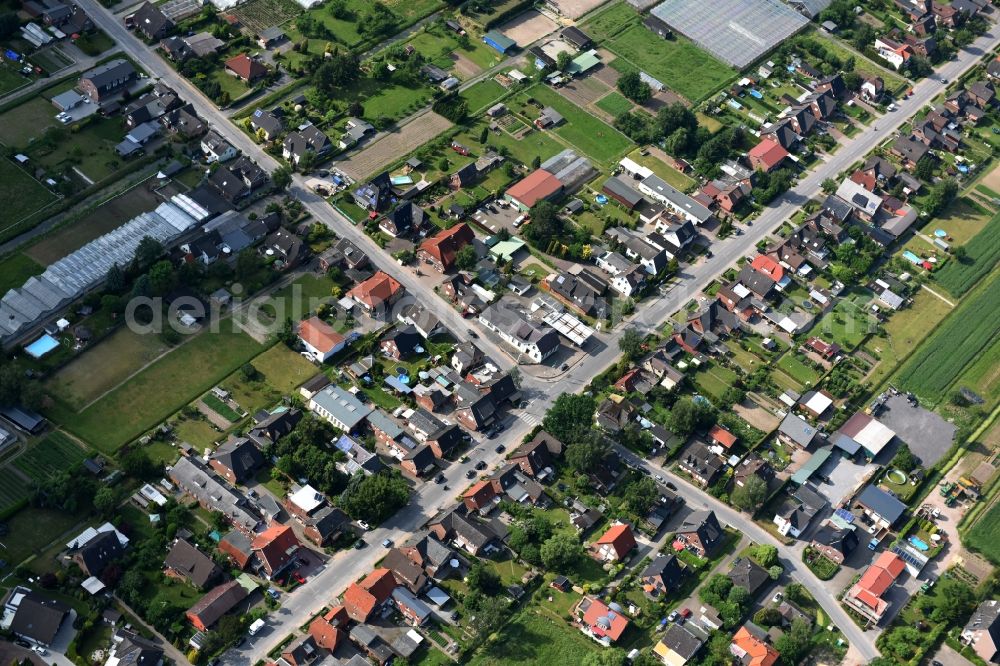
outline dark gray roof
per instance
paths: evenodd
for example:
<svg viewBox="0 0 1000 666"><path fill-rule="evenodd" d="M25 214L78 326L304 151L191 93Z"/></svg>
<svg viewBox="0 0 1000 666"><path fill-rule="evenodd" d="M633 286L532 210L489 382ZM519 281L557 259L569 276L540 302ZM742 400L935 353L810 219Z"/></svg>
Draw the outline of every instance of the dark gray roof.
<svg viewBox="0 0 1000 666"><path fill-rule="evenodd" d="M16 610L9 629L16 634L45 645L51 644L70 609L67 605L60 601L46 597L36 591L29 591L21 600ZM113 532L109 533L114 536Z"/></svg>
<svg viewBox="0 0 1000 666"><path fill-rule="evenodd" d="M245 437L237 439L231 439L219 447L212 457L233 473L236 483L241 483L247 479L265 462L262 454L255 444Z"/></svg>
<svg viewBox="0 0 1000 666"><path fill-rule="evenodd" d="M99 89L103 88L113 81L130 78L136 76L136 71L132 64L128 61L123 59L115 59L92 69L85 73L82 78L90 81L95 87Z"/></svg>
<svg viewBox="0 0 1000 666"><path fill-rule="evenodd" d="M746 557L739 557L733 564L728 576L732 580L735 585L746 588L753 596L766 584L770 577L767 571L755 562Z"/></svg>
<svg viewBox="0 0 1000 666"><path fill-rule="evenodd" d="M906 505L898 499L885 491L873 485L868 485L857 495L856 502L860 503L886 520L892 525L902 516L906 509Z"/></svg>
<svg viewBox="0 0 1000 666"><path fill-rule="evenodd" d="M692 659L702 647L703 642L680 624L675 623L669 626L662 639L663 644L670 648L676 654L688 660Z"/></svg>
<svg viewBox="0 0 1000 666"><path fill-rule="evenodd" d="M788 414L784 419L779 426L779 432L784 435L803 448L808 447L810 443L814 440L817 434L817 429L796 414Z"/></svg>
<svg viewBox="0 0 1000 666"><path fill-rule="evenodd" d="M215 578L221 573L221 569L211 558L189 542L179 538L169 552L164 562L165 566L183 575L192 583L198 587L202 587Z"/></svg>

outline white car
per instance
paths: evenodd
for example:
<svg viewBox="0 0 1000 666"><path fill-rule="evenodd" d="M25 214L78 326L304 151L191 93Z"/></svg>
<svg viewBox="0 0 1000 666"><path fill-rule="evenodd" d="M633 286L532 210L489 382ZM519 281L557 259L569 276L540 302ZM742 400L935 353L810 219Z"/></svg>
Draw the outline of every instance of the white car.
<svg viewBox="0 0 1000 666"><path fill-rule="evenodd" d="M34 645L31 650L42 656L48 655L46 649L38 645Z"/></svg>
<svg viewBox="0 0 1000 666"><path fill-rule="evenodd" d="M366 530L370 530L371 528L369 524L364 521L360 520L359 519L358 524L362 529Z"/></svg>
<svg viewBox="0 0 1000 666"><path fill-rule="evenodd" d="M772 599L772 603L778 603L782 601L783 596L782 592L779 591L774 595Z"/></svg>

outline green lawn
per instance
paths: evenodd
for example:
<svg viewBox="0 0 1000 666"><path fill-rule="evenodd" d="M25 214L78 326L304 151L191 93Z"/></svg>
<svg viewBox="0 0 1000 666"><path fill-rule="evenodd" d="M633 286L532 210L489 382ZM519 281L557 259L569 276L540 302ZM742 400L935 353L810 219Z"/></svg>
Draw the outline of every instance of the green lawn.
<svg viewBox="0 0 1000 666"><path fill-rule="evenodd" d="M873 386L878 386L895 370L900 359L904 358L924 340L928 331L933 331L952 309L946 302L925 290L918 290L913 296L910 306L894 313L883 326L885 337L873 337L865 345L864 349L880 360L870 379Z"/></svg>
<svg viewBox="0 0 1000 666"><path fill-rule="evenodd" d="M529 95L545 106L551 106L565 118L564 123L554 129L555 133L587 155L599 162L608 163L621 156L634 144L629 138L594 116L581 109L547 86L537 85L520 95L518 99L526 99ZM538 114L538 110L528 105L526 112L532 121Z"/></svg>
<svg viewBox="0 0 1000 666"><path fill-rule="evenodd" d="M166 351L168 347L156 334L142 334L134 332L127 327L123 327L81 354L46 381L45 388L58 399L74 409L80 409L106 392L112 390L134 373Z"/></svg>
<svg viewBox="0 0 1000 666"><path fill-rule="evenodd" d="M615 117L632 110L634 106L632 102L619 93L612 91L596 102L597 107Z"/></svg>
<svg viewBox="0 0 1000 666"><path fill-rule="evenodd" d="M0 260L0 293L5 293L10 289L22 286L27 278L41 274L45 268L23 253L14 253ZM0 180L0 188L4 181Z"/></svg>
<svg viewBox="0 0 1000 666"><path fill-rule="evenodd" d="M19 71L14 65L7 63L7 61L0 62L0 95L4 95L30 83L32 80L21 75Z"/></svg>
<svg viewBox="0 0 1000 666"><path fill-rule="evenodd" d="M432 91L429 87L423 86L412 88L391 84L387 84L369 79L362 82L358 86L361 101L365 110L365 117L371 119L385 118L392 120L397 120L414 111L426 105L430 100Z"/></svg>
<svg viewBox="0 0 1000 666"><path fill-rule="evenodd" d="M503 86L491 79L478 82L467 89L460 94L467 102L471 113L476 113L490 106L504 94Z"/></svg>
<svg viewBox="0 0 1000 666"><path fill-rule="evenodd" d="M261 409L268 409L278 404L283 396L294 392L296 388L318 372L316 366L299 354L291 350L281 343L273 346L253 360L252 365L264 376L261 380L250 382L244 381L239 370L219 383L227 390L231 392L233 398L246 412L253 413Z"/></svg>
<svg viewBox="0 0 1000 666"><path fill-rule="evenodd" d="M233 423L241 419L240 413L238 413L211 392L202 396L201 401L210 409L220 416Z"/></svg>
<svg viewBox="0 0 1000 666"><path fill-rule="evenodd" d="M735 78L738 73L680 35L664 41L643 25L636 23L604 44L620 57L612 63L612 67L621 70L636 69L644 71L687 99L696 103L710 96Z"/></svg>
<svg viewBox="0 0 1000 666"><path fill-rule="evenodd" d="M96 30L83 35L75 41L76 46L82 50L87 56L96 56L108 50L114 46L114 41L103 32L99 30Z"/></svg>
<svg viewBox="0 0 1000 666"><path fill-rule="evenodd" d="M871 61L844 44L841 40L822 31L817 30L813 35L821 40L822 45L835 54L842 60L853 58L855 65L855 70L858 74L882 78L885 84L886 91L892 94L908 85L907 81L901 76L894 72Z"/></svg>
<svg viewBox="0 0 1000 666"><path fill-rule="evenodd" d="M936 281L955 296L962 296L987 274L995 268L1000 260L1000 214L993 217L985 227L963 246L967 256L964 260L953 259L935 274Z"/></svg>
<svg viewBox="0 0 1000 666"><path fill-rule="evenodd" d="M43 132L50 127L54 127L58 124L55 118L56 109L48 99L40 96L31 98L27 101L0 114L0 142L8 146L17 147L26 145L33 139L40 138Z"/></svg>
<svg viewBox="0 0 1000 666"><path fill-rule="evenodd" d="M852 350L860 344L869 333L875 329L875 321L860 307L847 300L843 299L815 325L814 333L828 342L835 342L845 349Z"/></svg>
<svg viewBox="0 0 1000 666"><path fill-rule="evenodd" d="M321 305L332 301L331 290L334 285L333 281L325 276L317 276L313 274L306 274L291 284L284 287L270 295L264 300L265 305L262 309L267 315L275 317L277 321L282 321L289 316L293 322L297 322L310 313L314 312Z"/></svg>
<svg viewBox="0 0 1000 666"><path fill-rule="evenodd" d="M972 296L963 300L951 315L930 334L896 375L898 385L917 394L922 400L932 403L940 401L951 384L963 371L971 363L993 344L1000 328L1000 275L996 275Z"/></svg>
<svg viewBox="0 0 1000 666"><path fill-rule="evenodd" d="M3 558L13 566L34 554L39 554L52 542L63 537L67 532L81 521L81 515L63 511L30 507L21 510L5 521L9 531L9 535L2 540L6 548L3 552ZM6 486L0 469L0 493Z"/></svg>
<svg viewBox="0 0 1000 666"><path fill-rule="evenodd" d="M699 370L695 377L695 382L698 387L711 398L716 400L720 400L727 389L731 387L737 378L737 374L733 371L722 366L713 364L703 370Z"/></svg>
<svg viewBox="0 0 1000 666"><path fill-rule="evenodd" d="M959 197L952 201L943 213L935 218L933 222L924 229L925 234L932 235L935 229L941 229L947 232L952 246L963 245L971 238L985 228L992 216L987 210L970 197Z"/></svg>
<svg viewBox="0 0 1000 666"><path fill-rule="evenodd" d="M553 138L549 132L533 130L518 140L504 130L498 134L490 133L487 145L495 148L504 147L512 158L523 164L530 164L536 155L543 161L561 151L564 146ZM470 147L477 142L484 124L476 123L468 131L460 133L455 139Z"/></svg>
<svg viewBox="0 0 1000 666"><path fill-rule="evenodd" d="M96 448L109 454L163 420L195 397L266 349L241 331L234 331L232 321L222 320L219 333L204 332L176 348L81 412L75 412L66 404L58 402L46 411L49 417Z"/></svg>
<svg viewBox="0 0 1000 666"><path fill-rule="evenodd" d="M966 545L982 554L995 564L1000 565L1000 503L994 503L987 512L982 515L965 534L963 540Z"/></svg>
<svg viewBox="0 0 1000 666"><path fill-rule="evenodd" d="M60 172L73 166L91 180L95 182L110 176L124 164L113 148L123 139L124 132L119 118L103 118L92 116L90 120L81 122L78 129L70 129L65 133L65 137L53 142L44 141L30 145L24 149L35 165L43 167L52 172Z"/></svg>
<svg viewBox="0 0 1000 666"><path fill-rule="evenodd" d="M640 149L636 149L627 156L638 163L648 168L670 185L683 192L690 191L697 182L685 174L679 171L652 154L642 155Z"/></svg>
<svg viewBox="0 0 1000 666"><path fill-rule="evenodd" d="M39 210L56 199L56 195L8 159L4 158L0 160L0 204L4 212L3 218L8 224L16 222ZM13 277L19 277L25 268L24 262L18 262L12 269L8 269L5 261L0 276L5 282ZM2 119L0 119L0 135L3 131L2 126ZM21 286L18 284L10 286Z"/></svg>
<svg viewBox="0 0 1000 666"><path fill-rule="evenodd" d="M56 431L35 444L24 453L14 460L14 466L36 481L44 481L58 472L67 470L84 459L87 455L84 450L63 433Z"/></svg>
<svg viewBox="0 0 1000 666"><path fill-rule="evenodd" d="M602 41L620 32L636 20L636 11L623 2L614 4L597 14L593 15L582 25L582 29L593 39L597 41Z"/></svg>
<svg viewBox="0 0 1000 666"><path fill-rule="evenodd" d="M794 352L790 351L782 356L776 365L793 379L803 385L809 387L814 385L821 375Z"/></svg>
<svg viewBox="0 0 1000 666"><path fill-rule="evenodd" d="M593 642L559 615L528 607L504 628L498 640L489 644L486 648L471 659L470 666L514 666L520 664L579 664L591 653L598 649Z"/></svg>

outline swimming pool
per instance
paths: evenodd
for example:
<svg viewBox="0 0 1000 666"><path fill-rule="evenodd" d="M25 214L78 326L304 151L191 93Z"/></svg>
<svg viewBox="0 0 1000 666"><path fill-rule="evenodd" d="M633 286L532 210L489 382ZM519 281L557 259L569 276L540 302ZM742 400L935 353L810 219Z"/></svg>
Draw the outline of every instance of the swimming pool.
<svg viewBox="0 0 1000 666"><path fill-rule="evenodd" d="M919 538L915 536L910 536L908 539L909 543L921 551L925 551L929 550L929 546L924 541Z"/></svg>
<svg viewBox="0 0 1000 666"><path fill-rule="evenodd" d="M902 254L904 258L912 263L919 265L922 263L922 260L915 254L909 250L905 250Z"/></svg>
<svg viewBox="0 0 1000 666"><path fill-rule="evenodd" d="M30 344L25 347L25 351L34 358L40 358L58 347L60 342L47 333Z"/></svg>

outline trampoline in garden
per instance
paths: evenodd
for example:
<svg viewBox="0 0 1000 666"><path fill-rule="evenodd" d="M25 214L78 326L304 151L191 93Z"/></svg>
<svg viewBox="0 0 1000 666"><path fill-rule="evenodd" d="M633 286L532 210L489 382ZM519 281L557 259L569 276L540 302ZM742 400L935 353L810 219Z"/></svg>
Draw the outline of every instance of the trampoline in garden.
<svg viewBox="0 0 1000 666"><path fill-rule="evenodd" d="M805 299L802 303L803 308L807 310L811 310L814 308L815 304L810 300L809 299Z"/></svg>

